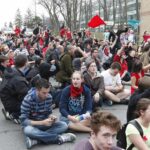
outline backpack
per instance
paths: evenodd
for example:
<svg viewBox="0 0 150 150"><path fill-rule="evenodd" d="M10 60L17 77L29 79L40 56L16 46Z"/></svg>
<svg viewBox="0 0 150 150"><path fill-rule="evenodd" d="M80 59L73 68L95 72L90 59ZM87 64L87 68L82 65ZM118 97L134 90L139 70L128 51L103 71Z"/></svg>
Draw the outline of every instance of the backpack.
<svg viewBox="0 0 150 150"><path fill-rule="evenodd" d="M134 125L139 132L142 138L143 136L143 131L140 125L136 120L133 120L129 122L125 124L124 124L117 134L117 146L121 148L126 149L127 145L126 137L125 132L128 124L130 124ZM132 149L134 146L134 144L131 144L128 148L127 150L132 150Z"/></svg>

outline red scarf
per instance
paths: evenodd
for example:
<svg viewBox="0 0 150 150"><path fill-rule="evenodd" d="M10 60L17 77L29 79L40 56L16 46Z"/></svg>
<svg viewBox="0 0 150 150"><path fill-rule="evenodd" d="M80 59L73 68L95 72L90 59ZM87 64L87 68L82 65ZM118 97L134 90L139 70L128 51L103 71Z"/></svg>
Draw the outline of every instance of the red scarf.
<svg viewBox="0 0 150 150"><path fill-rule="evenodd" d="M81 86L80 88L74 87L72 84L70 87L71 95L71 97L76 97L80 96L83 91L83 87Z"/></svg>

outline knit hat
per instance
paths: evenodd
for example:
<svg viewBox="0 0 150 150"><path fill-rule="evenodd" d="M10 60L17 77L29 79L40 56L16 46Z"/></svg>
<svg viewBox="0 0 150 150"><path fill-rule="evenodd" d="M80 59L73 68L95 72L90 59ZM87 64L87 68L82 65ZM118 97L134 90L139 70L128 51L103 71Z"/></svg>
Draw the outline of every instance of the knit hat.
<svg viewBox="0 0 150 150"><path fill-rule="evenodd" d="M40 64L39 69L39 73L41 77L47 79L48 80L51 75L51 74L50 70L51 66L50 64L43 62L45 63Z"/></svg>

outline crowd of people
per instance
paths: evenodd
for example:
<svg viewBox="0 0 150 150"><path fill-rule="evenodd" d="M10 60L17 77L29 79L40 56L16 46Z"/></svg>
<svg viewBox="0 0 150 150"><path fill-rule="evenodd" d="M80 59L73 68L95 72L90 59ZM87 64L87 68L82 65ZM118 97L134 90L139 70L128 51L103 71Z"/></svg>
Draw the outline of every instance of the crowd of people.
<svg viewBox="0 0 150 150"><path fill-rule="evenodd" d="M133 30L127 27L124 29L120 29L116 32L107 29L104 33L104 38L100 40L92 37L90 30L78 31L73 32L64 26L60 30L60 34L55 37L50 29L42 30L37 26L33 31L32 36L27 36L24 28L22 31L18 28L15 29L15 34L8 34L0 33L0 75L1 79L0 90L0 96L3 107L2 112L7 120L10 120L17 124L21 124L26 141L26 145L28 149L37 144L62 144L66 142L73 142L76 138L75 132L85 132L90 133L90 138L82 141L75 146L75 150L120 150L125 147L120 147L114 146L115 138L118 131L121 130L121 123L111 112L103 112L99 109L104 106L110 106L118 104L128 105L127 116L127 122L125 134L127 142L125 149L144 150L150 149L150 118L149 116L150 112L150 81L149 75L150 65L150 38L144 38L148 36L144 32L142 45L137 44L135 35ZM136 127L129 121L136 120L141 127L143 132L142 136ZM52 110L58 107L60 113L59 117L52 114ZM59 82L58 86L53 85L50 81L50 77ZM131 89L127 89L126 85L130 85Z"/></svg>

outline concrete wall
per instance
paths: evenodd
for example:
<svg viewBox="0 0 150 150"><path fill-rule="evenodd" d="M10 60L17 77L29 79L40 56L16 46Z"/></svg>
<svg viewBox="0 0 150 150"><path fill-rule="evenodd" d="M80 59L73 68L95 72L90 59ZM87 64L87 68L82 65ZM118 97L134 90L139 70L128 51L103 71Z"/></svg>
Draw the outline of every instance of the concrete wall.
<svg viewBox="0 0 150 150"><path fill-rule="evenodd" d="M140 35L143 35L144 31L148 31L150 34L150 0L140 0L141 2L140 18L141 22L140 29Z"/></svg>

